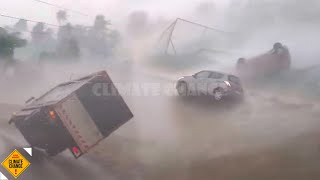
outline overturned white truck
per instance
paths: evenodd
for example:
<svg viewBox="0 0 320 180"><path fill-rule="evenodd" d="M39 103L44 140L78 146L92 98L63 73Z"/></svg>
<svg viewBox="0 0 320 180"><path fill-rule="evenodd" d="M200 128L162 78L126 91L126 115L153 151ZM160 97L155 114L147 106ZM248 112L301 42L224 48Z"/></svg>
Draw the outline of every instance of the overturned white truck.
<svg viewBox="0 0 320 180"><path fill-rule="evenodd" d="M49 156L54 156L67 149L71 151L75 158L78 158L87 152L105 138L133 117L133 115L129 108L117 90L109 76L104 70L79 79L60 84L37 99L27 103L21 111L14 113L9 122L14 124L24 137L31 147L42 150ZM95 91L95 87L101 83L110 85L107 86L112 88L113 94L105 96L98 96Z"/></svg>

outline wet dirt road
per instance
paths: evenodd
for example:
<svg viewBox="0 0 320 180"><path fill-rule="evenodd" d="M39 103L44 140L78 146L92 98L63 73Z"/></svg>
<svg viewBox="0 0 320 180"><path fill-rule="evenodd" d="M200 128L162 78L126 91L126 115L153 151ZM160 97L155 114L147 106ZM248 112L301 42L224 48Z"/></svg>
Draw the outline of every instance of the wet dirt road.
<svg viewBox="0 0 320 180"><path fill-rule="evenodd" d="M320 123L319 119L320 109L317 103L294 98L274 92L262 93L264 92L248 91L246 100L242 104L222 103L213 103L206 98L197 99L193 98L183 99L174 95L169 88L173 81L169 79L135 70L118 72L112 71L111 76L115 82L155 83L165 87L160 95L144 96L143 93L124 97L135 116L130 122L126 124L86 155L76 161L69 152L64 152L56 157L38 162L33 162L29 169L18 178L25 180L55 179L95 179L99 180L110 179L229 179L316 179L320 178L320 155L318 138L320 134ZM9 127L5 121L8 111L16 107L1 104L0 109L1 118L0 145L0 160L4 159L14 148L28 146L14 127ZM13 179L2 167L1 172Z"/></svg>

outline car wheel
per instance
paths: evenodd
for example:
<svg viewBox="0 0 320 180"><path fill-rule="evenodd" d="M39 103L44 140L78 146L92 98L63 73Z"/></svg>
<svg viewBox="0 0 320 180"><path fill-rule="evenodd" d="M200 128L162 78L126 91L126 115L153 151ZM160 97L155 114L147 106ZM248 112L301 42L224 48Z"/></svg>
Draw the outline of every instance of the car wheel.
<svg viewBox="0 0 320 180"><path fill-rule="evenodd" d="M216 88L213 93L213 96L216 101L219 101L223 98L224 92L222 88Z"/></svg>
<svg viewBox="0 0 320 180"><path fill-rule="evenodd" d="M177 88L178 94L181 96L186 96L188 92L188 86L186 82L179 82Z"/></svg>

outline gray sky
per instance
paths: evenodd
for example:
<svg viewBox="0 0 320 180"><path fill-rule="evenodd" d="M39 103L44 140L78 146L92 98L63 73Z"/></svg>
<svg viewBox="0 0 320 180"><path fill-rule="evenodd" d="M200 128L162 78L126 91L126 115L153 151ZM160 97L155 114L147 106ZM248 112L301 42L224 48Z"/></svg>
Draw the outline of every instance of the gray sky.
<svg viewBox="0 0 320 180"><path fill-rule="evenodd" d="M229 0L155 0L42 0L44 1L63 6L64 7L84 12L93 16L99 13L106 15L115 24L121 23L130 12L137 10L146 10L150 15L155 17L159 16L168 17L172 17L183 16L188 13L200 2L208 2L213 1L217 2L221 5L225 5ZM0 9L0 13L14 16L23 17L27 19L32 19L41 21L45 21L49 23L58 24L54 16L58 9L53 7L30 0L0 0L1 4ZM87 24L92 23L94 17L86 17L73 13L69 13L71 22L74 23ZM14 20L10 20L0 17L0 25L11 24L15 22Z"/></svg>

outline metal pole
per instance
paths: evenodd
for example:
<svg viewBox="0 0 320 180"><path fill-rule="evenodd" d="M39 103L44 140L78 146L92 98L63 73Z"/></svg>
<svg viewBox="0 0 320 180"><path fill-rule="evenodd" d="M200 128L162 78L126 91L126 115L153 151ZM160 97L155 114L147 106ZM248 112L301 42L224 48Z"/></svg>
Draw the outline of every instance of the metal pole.
<svg viewBox="0 0 320 180"><path fill-rule="evenodd" d="M214 28L207 26L197 23L189 21L184 19L179 18L177 19L191 24L206 28L207 29L208 29L219 32L226 33L230 33L228 32Z"/></svg>
<svg viewBox="0 0 320 180"><path fill-rule="evenodd" d="M159 44L159 43L163 38L163 37L168 30L174 25L174 22L170 24L171 25L167 27L162 33L159 39L157 44Z"/></svg>
<svg viewBox="0 0 320 180"><path fill-rule="evenodd" d="M177 23L178 19L177 18L173 24L173 27L172 28L169 36L168 39L166 47L166 49L165 53L168 54L168 50L170 43L172 40L172 36L175 29L175 27Z"/></svg>
<svg viewBox="0 0 320 180"><path fill-rule="evenodd" d="M177 53L174 45L172 40L171 38L170 42L176 56Z"/></svg>

